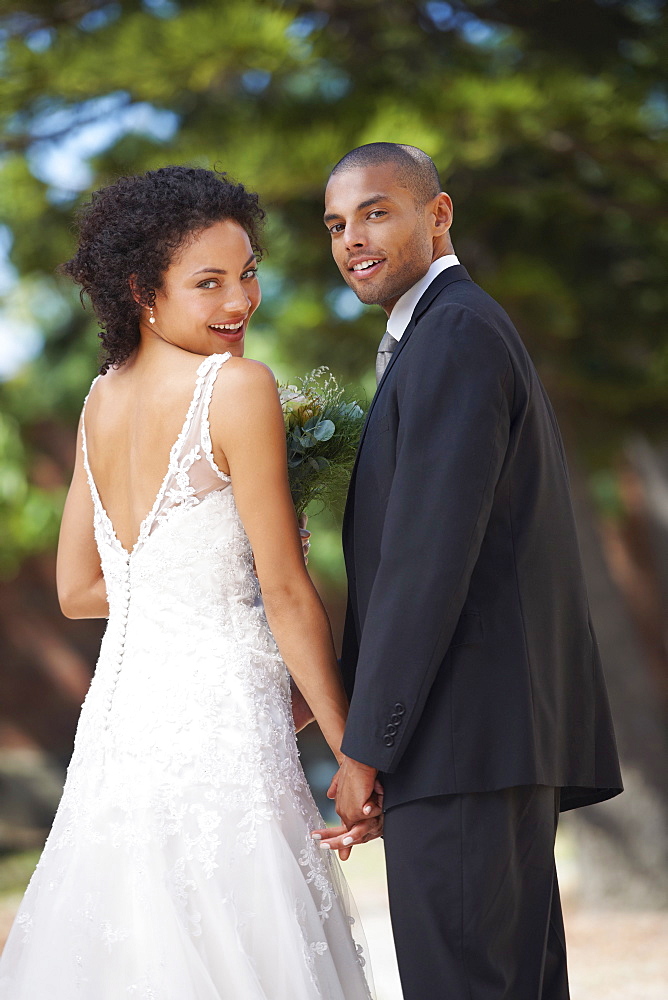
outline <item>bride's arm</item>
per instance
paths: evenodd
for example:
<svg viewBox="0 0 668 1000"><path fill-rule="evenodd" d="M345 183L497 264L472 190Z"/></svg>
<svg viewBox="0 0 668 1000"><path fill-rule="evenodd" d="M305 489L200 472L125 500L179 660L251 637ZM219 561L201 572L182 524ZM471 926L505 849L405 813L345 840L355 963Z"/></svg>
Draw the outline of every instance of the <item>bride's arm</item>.
<svg viewBox="0 0 668 1000"><path fill-rule="evenodd" d="M107 595L93 530L93 506L82 458L81 437L81 426L78 427L75 469L64 508L59 538L56 573L57 591L62 613L69 618L95 618L108 616Z"/></svg>
<svg viewBox="0 0 668 1000"><path fill-rule="evenodd" d="M337 662L328 618L305 566L298 525L288 485L284 422L274 377L266 365L245 359L233 358L221 369L211 407L213 441L222 451L222 464L229 467L237 507L252 547L267 617L281 654L295 682L311 709L335 757L341 762L340 748L347 712L347 702Z"/></svg>

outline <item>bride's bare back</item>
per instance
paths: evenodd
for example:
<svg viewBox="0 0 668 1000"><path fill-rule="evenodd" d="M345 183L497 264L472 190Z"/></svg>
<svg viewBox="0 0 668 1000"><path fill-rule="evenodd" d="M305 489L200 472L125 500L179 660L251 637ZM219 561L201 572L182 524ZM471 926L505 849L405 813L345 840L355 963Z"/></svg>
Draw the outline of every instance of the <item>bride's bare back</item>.
<svg viewBox="0 0 668 1000"><path fill-rule="evenodd" d="M117 538L126 551L131 551L136 544L142 524L151 510L168 468L170 451L182 429L193 394L201 357L184 351L168 351L150 367L140 358L131 361L118 370L111 370L96 382L90 394L85 410L85 430L89 464L103 505L113 525ZM221 455L221 472L229 471Z"/></svg>

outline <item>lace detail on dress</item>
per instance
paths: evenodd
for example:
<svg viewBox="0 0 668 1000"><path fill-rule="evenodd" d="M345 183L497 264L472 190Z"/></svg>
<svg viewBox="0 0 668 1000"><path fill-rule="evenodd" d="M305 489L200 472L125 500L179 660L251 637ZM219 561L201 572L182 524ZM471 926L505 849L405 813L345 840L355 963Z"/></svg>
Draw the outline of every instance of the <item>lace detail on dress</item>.
<svg viewBox="0 0 668 1000"><path fill-rule="evenodd" d="M215 379L210 379L205 392L204 403L202 408L201 431L200 438L205 457L213 471L224 481L231 482L231 477L221 471L215 462L214 458L210 430L210 421L209 416L211 400L215 381Z"/></svg>
<svg viewBox="0 0 668 1000"><path fill-rule="evenodd" d="M323 824L301 769L292 718L289 676L267 623L249 541L235 505L232 484L213 466L208 414L214 381L227 355L215 355L200 364L192 400L160 490L131 553L122 548L90 474L84 427L81 441L94 506L95 532L109 600L109 619L93 680L84 701L61 805L0 963L0 1000L116 1000L126 996L141 1000L218 1000L231 996L252 1000L367 1000L371 995L352 932L353 917L338 859L318 849L309 832Z"/></svg>
<svg viewBox="0 0 668 1000"><path fill-rule="evenodd" d="M192 398L180 432L170 451L167 469L151 509L141 523L138 536L131 551L126 550L119 540L112 523L103 505L90 468L85 429L85 408L89 393L84 401L82 416L82 444L84 464L94 504L96 518L121 551L131 556L144 544L158 523L163 522L176 507L193 506L201 501L200 491L193 484L193 468L204 456L220 479L230 483L230 478L219 471L213 459L209 425L208 412L216 376L221 365L231 357L230 353L209 356L198 366L197 377ZM216 487L209 482L207 492ZM91 390L100 377L99 375L91 384Z"/></svg>

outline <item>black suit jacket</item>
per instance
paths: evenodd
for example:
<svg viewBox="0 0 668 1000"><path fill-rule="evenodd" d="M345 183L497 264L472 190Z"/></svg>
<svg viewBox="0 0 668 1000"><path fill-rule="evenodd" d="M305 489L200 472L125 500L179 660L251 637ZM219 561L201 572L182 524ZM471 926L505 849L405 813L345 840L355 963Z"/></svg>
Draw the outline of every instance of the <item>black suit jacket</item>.
<svg viewBox="0 0 668 1000"><path fill-rule="evenodd" d="M470 279L464 267L456 265L441 272L422 296L385 372L368 412L351 481L343 537L349 592L341 665L351 705L342 752L383 772L386 806L437 794L485 791L525 784L561 786L562 809L610 798L622 788L612 725L596 640L592 629L573 516L565 456L554 412L522 341L504 310Z"/></svg>

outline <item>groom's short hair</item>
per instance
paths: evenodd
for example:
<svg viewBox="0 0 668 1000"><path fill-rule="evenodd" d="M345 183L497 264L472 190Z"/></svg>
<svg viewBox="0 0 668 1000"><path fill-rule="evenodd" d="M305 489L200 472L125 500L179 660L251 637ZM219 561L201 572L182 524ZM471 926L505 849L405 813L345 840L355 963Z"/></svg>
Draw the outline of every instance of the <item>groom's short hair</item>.
<svg viewBox="0 0 668 1000"><path fill-rule="evenodd" d="M334 166L330 176L349 169L392 163L396 166L400 180L412 193L417 203L423 205L438 195L442 188L438 171L433 161L423 150L410 145L387 142L374 142L357 147L348 153Z"/></svg>

